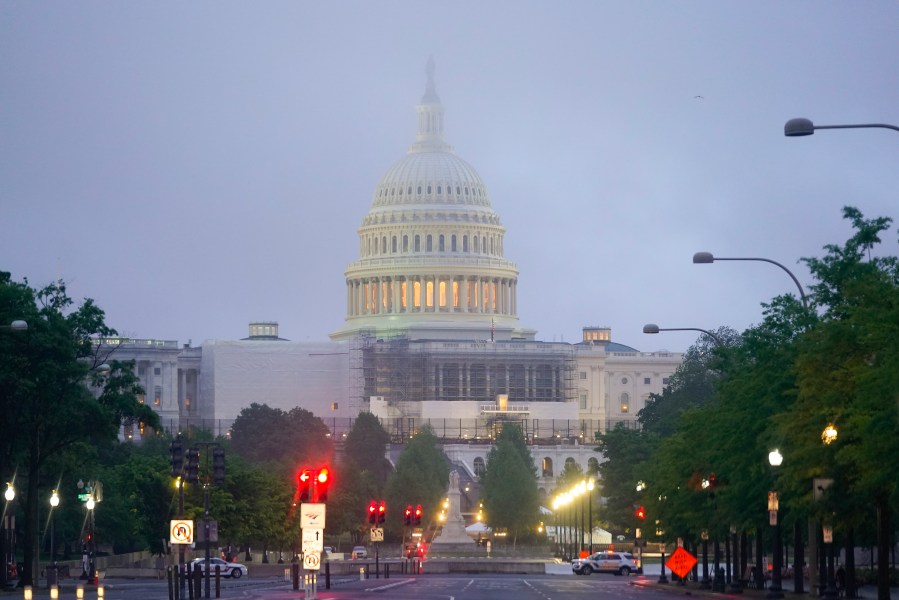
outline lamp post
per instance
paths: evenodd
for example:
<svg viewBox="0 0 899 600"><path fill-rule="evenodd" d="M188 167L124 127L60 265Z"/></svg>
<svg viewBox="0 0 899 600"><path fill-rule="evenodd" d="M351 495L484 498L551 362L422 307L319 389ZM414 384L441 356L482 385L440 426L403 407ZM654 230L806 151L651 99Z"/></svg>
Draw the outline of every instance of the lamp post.
<svg viewBox="0 0 899 600"><path fill-rule="evenodd" d="M88 511L88 555L86 579L90 582L94 581L95 567L95 556L94 523L95 525L94 516L95 502L92 496L85 503L86 510Z"/></svg>
<svg viewBox="0 0 899 600"><path fill-rule="evenodd" d="M59 506L60 500L58 490L53 489L49 502L51 507L49 516L50 524L50 563L48 567L48 586L55 585L58 583L58 575L55 557L55 528L54 509Z"/></svg>
<svg viewBox="0 0 899 600"><path fill-rule="evenodd" d="M592 492L595 486L595 481L592 475L587 481L588 501L588 525L590 529L589 538L589 552L591 556L594 550L593 543L593 528L594 530L592 512Z"/></svg>
<svg viewBox="0 0 899 600"><path fill-rule="evenodd" d="M773 568L771 584L766 598L783 598L782 581L783 545L781 524L778 518L779 501L777 492L772 490L768 495L769 523L775 527L773 545ZM783 461L783 457L779 450L775 448L768 455L769 464L774 468L779 467Z"/></svg>
<svg viewBox="0 0 899 600"><path fill-rule="evenodd" d="M807 310L808 306L807 297L800 283L793 273L786 267L780 263L770 259L755 257L735 257L726 258L714 256L712 253L703 251L704 252L696 252L693 256L693 264L709 264L718 261L755 261L766 262L777 266L786 272L791 278L798 288L803 305Z"/></svg>
<svg viewBox="0 0 899 600"><path fill-rule="evenodd" d="M657 334L662 331L696 331L701 332L713 339L718 346L722 345L722 341L720 337L711 331L699 328L688 327L686 328L661 328L656 324L649 323L643 326L643 334Z"/></svg>
<svg viewBox="0 0 899 600"><path fill-rule="evenodd" d="M784 128L784 135L787 137L799 137L812 135L817 129L846 129L869 128L880 128L891 129L895 131L899 131L899 127L888 124L855 124L833 125L814 125L811 120L804 118L793 118L786 122Z"/></svg>
<svg viewBox="0 0 899 600"><path fill-rule="evenodd" d="M16 495L14 486L12 482L7 482L7 487L4 494L5 503L4 507L2 527L2 540L0 540L0 545L2 545L2 565L0 565L0 569L2 569L2 576L1 580L3 589L7 588L9 572L8 567L10 553L14 556L11 546L11 533L14 526L14 517L9 514L9 505L14 500Z"/></svg>

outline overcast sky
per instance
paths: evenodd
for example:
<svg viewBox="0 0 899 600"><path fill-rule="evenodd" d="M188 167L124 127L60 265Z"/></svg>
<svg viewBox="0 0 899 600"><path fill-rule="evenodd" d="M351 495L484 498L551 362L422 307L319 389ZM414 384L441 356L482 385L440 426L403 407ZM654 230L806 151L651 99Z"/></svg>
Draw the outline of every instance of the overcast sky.
<svg viewBox="0 0 899 600"><path fill-rule="evenodd" d="M445 139L482 175L506 230L505 255L519 266L518 306L521 324L538 330L538 339L578 341L585 325L610 326L614 340L644 350L684 350L696 340L693 333L642 334L642 326L745 329L762 319L762 302L797 289L786 273L767 263L691 264L694 251L707 250L724 257L764 257L786 264L806 287L813 282L799 258L822 255L824 244L845 242L851 231L840 210L849 203L869 217L899 218L899 133L885 129L821 131L806 138L784 138L784 121L801 116L820 124L899 123L899 3L810 1L692 2L511 1L173 2L0 2L0 268L37 286L62 278L75 298L93 297L122 336L190 341L245 338L250 320L278 320L282 338L321 341L342 325L346 310L344 268L358 257L358 230L379 179L413 142L428 56L436 61L436 88L446 110ZM882 253L897 254L895 222Z"/></svg>

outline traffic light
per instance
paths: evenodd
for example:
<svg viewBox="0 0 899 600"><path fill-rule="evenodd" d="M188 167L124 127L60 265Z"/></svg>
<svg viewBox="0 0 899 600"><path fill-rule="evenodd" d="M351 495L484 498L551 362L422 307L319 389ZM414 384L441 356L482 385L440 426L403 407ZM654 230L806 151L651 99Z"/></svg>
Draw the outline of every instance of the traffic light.
<svg viewBox="0 0 899 600"><path fill-rule="evenodd" d="M200 453L198 449L188 449L186 453L187 459L187 476L186 478L189 483L199 483L199 465Z"/></svg>
<svg viewBox="0 0 899 600"><path fill-rule="evenodd" d="M170 447L172 471L171 470L173 476L177 477L182 474L183 464L183 458L184 458L182 441L180 435L171 442Z"/></svg>
<svg viewBox="0 0 899 600"><path fill-rule="evenodd" d="M378 516L377 511L378 513L378 505L376 501L371 501L368 510L368 519L369 523L373 525L377 523Z"/></svg>
<svg viewBox="0 0 899 600"><path fill-rule="evenodd" d="M408 526L412 524L412 509L411 505L407 505L407 506L404 513L404 524Z"/></svg>
<svg viewBox="0 0 899 600"><path fill-rule="evenodd" d="M312 498L311 490L313 486L312 475L311 471L308 469L302 469L298 476L298 483L299 501L302 503L310 502Z"/></svg>
<svg viewBox="0 0 899 600"><path fill-rule="evenodd" d="M313 486L313 502L319 503L323 503L327 501L328 494L328 490L331 480L329 469L326 467L321 467L316 474Z"/></svg>
<svg viewBox="0 0 899 600"><path fill-rule="evenodd" d="M223 449L219 447L213 448L213 483L216 485L223 485L225 480L225 453Z"/></svg>
<svg viewBox="0 0 899 600"><path fill-rule="evenodd" d="M386 521L386 503L382 500L378 507L378 512L377 523L382 524Z"/></svg>
<svg viewBox="0 0 899 600"><path fill-rule="evenodd" d="M423 512L421 504L418 504L415 510L414 517L414 524L416 525L420 525L421 523L422 516Z"/></svg>
<svg viewBox="0 0 899 600"><path fill-rule="evenodd" d="M641 505L636 508L634 513L636 517L640 520L644 520L646 516L645 508Z"/></svg>

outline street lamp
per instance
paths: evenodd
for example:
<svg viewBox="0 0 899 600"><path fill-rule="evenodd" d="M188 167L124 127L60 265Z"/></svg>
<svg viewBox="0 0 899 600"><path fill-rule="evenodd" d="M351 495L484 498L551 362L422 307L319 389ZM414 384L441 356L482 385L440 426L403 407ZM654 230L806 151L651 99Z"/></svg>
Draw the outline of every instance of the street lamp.
<svg viewBox="0 0 899 600"><path fill-rule="evenodd" d="M772 599L779 598L783 598L782 583L782 574L783 552L782 530L778 517L779 499L776 491L769 491L768 498L769 522L775 527L775 531L773 553L773 567L772 578L767 597ZM775 468L779 467L783 461L783 456L776 448L768 454L768 460L770 465Z"/></svg>
<svg viewBox="0 0 899 600"><path fill-rule="evenodd" d="M589 552L591 556L593 553L593 534L592 505L592 493L595 486L595 480L592 475L587 481L588 501L588 526L590 527L589 542Z"/></svg>
<svg viewBox="0 0 899 600"><path fill-rule="evenodd" d="M804 118L795 118L787 121L784 127L784 135L788 137L799 137L812 135L816 129L843 129L866 128L884 128L899 131L899 127L888 124L857 124L835 125L814 125L811 120Z"/></svg>
<svg viewBox="0 0 899 600"><path fill-rule="evenodd" d="M657 334L662 331L696 331L701 332L713 339L718 346L722 345L722 341L720 337L711 331L699 328L688 327L686 328L661 328L656 324L651 323L643 326L643 334Z"/></svg>
<svg viewBox="0 0 899 600"><path fill-rule="evenodd" d="M23 332L28 330L28 325L26 321L22 320L14 320L8 325L4 325L0 326L0 329L8 329L14 332Z"/></svg>
<svg viewBox="0 0 899 600"><path fill-rule="evenodd" d="M57 570L55 558L55 547L54 543L55 537L55 528L54 509L59 506L60 500L58 490L54 489L49 500L51 508L49 517L51 530L50 531L50 564L48 568L48 579L51 579L50 573L52 573L52 581L48 581L48 585L56 585L58 581L57 574Z"/></svg>
<svg viewBox="0 0 899 600"><path fill-rule="evenodd" d="M786 267L780 263L770 259L754 257L725 258L721 257L715 257L712 253L703 251L704 252L698 252L693 255L693 264L709 264L718 261L757 261L766 262L777 266L786 272L794 282L798 288L803 305L807 310L808 306L807 297L800 283L793 273Z"/></svg>
<svg viewBox="0 0 899 600"><path fill-rule="evenodd" d="M8 556L11 552L11 536L12 516L8 517L9 505L16 497L15 489L12 482L7 482L7 487L4 494L5 501L2 524L2 540L0 540L0 545L2 545L2 552L0 558L2 561L0 579L4 590L8 583Z"/></svg>

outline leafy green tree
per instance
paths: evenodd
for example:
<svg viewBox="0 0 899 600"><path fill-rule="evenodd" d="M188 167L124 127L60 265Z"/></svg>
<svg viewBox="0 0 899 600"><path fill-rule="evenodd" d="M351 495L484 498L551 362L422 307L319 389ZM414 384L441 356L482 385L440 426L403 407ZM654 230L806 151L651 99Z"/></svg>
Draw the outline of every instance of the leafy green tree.
<svg viewBox="0 0 899 600"><path fill-rule="evenodd" d="M600 494L605 498L601 519L612 529L627 531L635 525L634 514L634 506L644 504L645 490L637 490L637 483L650 480L650 471L647 464L654 446L657 442L657 436L633 429L626 428L621 423L612 429L599 437L596 451L601 453L605 459L598 465L601 484Z"/></svg>
<svg viewBox="0 0 899 600"><path fill-rule="evenodd" d="M408 505L422 505L426 521L432 521L446 495L449 473L449 466L438 444L438 440L430 428L426 425L414 435L405 446L397 461L396 468L388 480L385 493L388 509L395 516ZM401 533L402 521L398 518L390 518L386 524L389 533L397 537Z"/></svg>
<svg viewBox="0 0 899 600"><path fill-rule="evenodd" d="M366 509L371 501L383 499L385 486L392 468L386 457L387 448L390 437L377 418L369 412L362 412L355 420L345 439L343 458L338 469L340 477L336 481L329 500L329 510L327 526L327 532L339 535L346 533L350 534L353 543L358 543L368 526ZM392 505L390 514L394 519L399 508Z"/></svg>
<svg viewBox="0 0 899 600"><path fill-rule="evenodd" d="M98 336L116 335L115 331L105 324L103 311L88 298L75 309L62 281L35 291L25 283L13 283L10 273L0 272L0 323L23 318L28 324L28 330L15 335L0 335L0 410L3 416L0 432L0 457L3 465L19 465L18 476L24 475L25 536L23 585L34 585L38 529L38 507L49 494L42 473L49 460L79 443L100 443L114 439L124 420L138 420L153 428L159 428L158 416L150 407L138 403L137 396L141 389L130 366L113 361L107 374L96 370L108 356L98 354L99 346L93 343ZM98 393L93 394L88 381Z"/></svg>
<svg viewBox="0 0 899 600"><path fill-rule="evenodd" d="M241 411L232 426L231 435L231 446L235 453L253 462L281 463L289 468L306 466L317 467L326 462L333 453L333 443L329 436L329 430L322 420L303 408L296 407L287 412L264 404L253 403Z"/></svg>
<svg viewBox="0 0 899 600"><path fill-rule="evenodd" d="M384 484L391 470L390 464L386 457L387 448L391 437L376 416L369 412L363 412L358 415L344 441L344 454L347 468L352 468L357 471L366 471L372 474L379 486Z"/></svg>
<svg viewBox="0 0 899 600"><path fill-rule="evenodd" d="M506 424L497 436L496 444L488 453L485 472L482 478L482 494L484 506L487 513L487 522L495 529L506 529L512 536L514 546L519 536L531 534L536 530L536 525L539 521L539 494L536 477L536 471L531 453L524 447L524 454L522 450L523 435L516 424Z"/></svg>
<svg viewBox="0 0 899 600"><path fill-rule="evenodd" d="M896 393L899 388L899 257L877 255L874 250L892 221L888 218L865 219L858 209L846 206L843 211L844 217L852 222L855 232L843 246L827 245L825 257L803 259L818 282L812 288L816 303L821 311L821 323L801 339L796 366L798 374L798 395L793 412L779 420L782 430L794 443L796 467L812 475L832 478L835 482L818 510L838 512L843 529L873 520L877 521L878 571L878 598L889 598L889 540L896 530L892 522L899 500L899 485L892 458L899 455L899 404ZM828 422L839 426L839 437L832 445L823 447L818 436Z"/></svg>

